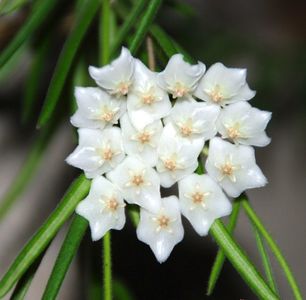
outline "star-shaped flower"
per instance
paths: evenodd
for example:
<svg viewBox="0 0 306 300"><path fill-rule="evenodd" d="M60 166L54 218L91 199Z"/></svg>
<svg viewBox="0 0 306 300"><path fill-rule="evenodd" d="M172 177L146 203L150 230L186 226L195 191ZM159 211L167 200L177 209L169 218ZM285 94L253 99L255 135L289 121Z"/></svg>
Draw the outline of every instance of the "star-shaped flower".
<svg viewBox="0 0 306 300"><path fill-rule="evenodd" d="M167 116L164 120L165 123L172 123L178 134L183 138L191 140L198 139L207 140L215 136L217 132L216 125L216 121L220 112L220 108L216 106L211 105L207 105L206 103L193 102L189 102L183 101L175 104L168 117Z"/></svg>
<svg viewBox="0 0 306 300"><path fill-rule="evenodd" d="M205 71L205 65L199 61L197 65L192 65L184 61L182 54L174 54L170 59L164 71L158 74L158 82L161 87L168 92L175 98L188 98L192 99L191 95L192 96L195 90L200 79L203 75Z"/></svg>
<svg viewBox="0 0 306 300"><path fill-rule="evenodd" d="M130 90L133 83L134 63L134 59L127 48L122 47L120 56L116 59L110 64L100 68L90 66L89 69L90 76L95 80L97 84L109 93L118 97L124 96L128 94Z"/></svg>
<svg viewBox="0 0 306 300"><path fill-rule="evenodd" d="M156 167L160 177L162 187L169 187L173 185L173 184L187 175L191 174L197 167L198 164L197 159L200 152L204 144L204 142L198 139L193 141L192 143L187 143L182 140L182 138L177 137L174 128L170 122L163 130L157 150L158 156L158 161Z"/></svg>
<svg viewBox="0 0 306 300"><path fill-rule="evenodd" d="M141 130L138 130L131 124L129 116L126 114L121 118L120 122L122 130L123 139L125 152L130 155L137 156L151 166L155 166L157 161L157 147L159 143L159 139L163 128L162 123L160 120L155 121L145 127Z"/></svg>
<svg viewBox="0 0 306 300"><path fill-rule="evenodd" d="M194 95L200 99L212 104L223 106L229 104L240 101L252 99L255 95L255 92L251 90L246 82L246 69L230 68L225 67L222 63L216 63L209 68L203 77L200 81Z"/></svg>
<svg viewBox="0 0 306 300"><path fill-rule="evenodd" d="M175 245L183 239L184 231L182 224L178 201L176 195L161 199L162 205L159 211L155 213L151 213L144 209L140 209L140 221L137 230L137 236L139 240L149 245L155 255L157 260L161 263L167 259L172 251Z"/></svg>
<svg viewBox="0 0 306 300"><path fill-rule="evenodd" d="M139 130L141 130L146 126L159 119L166 116L169 112L171 108L171 104L167 93L162 89L158 86L157 81L156 73L151 71L139 60L135 60L134 84L132 89L128 96L127 103L127 107L129 116L133 126Z"/></svg>
<svg viewBox="0 0 306 300"><path fill-rule="evenodd" d="M121 230L124 226L126 220L124 210L125 205L121 194L117 187L105 178L100 175L92 180L90 191L87 197L79 203L76 209L76 212L88 220L90 225L92 238L93 242L100 239L105 235L105 233L111 229Z"/></svg>
<svg viewBox="0 0 306 300"><path fill-rule="evenodd" d="M262 187L268 182L256 163L254 150L251 146L234 145L217 137L215 137L210 141L209 152L205 167L209 175L218 182L227 194L232 197L237 197L244 191L251 188Z"/></svg>
<svg viewBox="0 0 306 300"><path fill-rule="evenodd" d="M74 115L71 118L71 122L74 126L82 128L103 129L118 123L118 120L121 116L126 110L126 103L118 98L111 96L105 92L98 88L94 88L90 87L86 88L80 87L76 87L75 91L75 95L77 102L78 108Z"/></svg>
<svg viewBox="0 0 306 300"><path fill-rule="evenodd" d="M210 228L215 219L231 214L231 204L217 183L207 175L190 174L178 182L179 192L179 201L182 213L190 222L198 234L202 236L207 235Z"/></svg>
<svg viewBox="0 0 306 300"><path fill-rule="evenodd" d="M84 171L87 178L93 178L96 176L101 175L109 171L118 165L122 161L125 156L123 148L121 130L117 127L113 127L103 130L82 128L78 130L79 138L79 144L77 147L66 159L67 163Z"/></svg>
<svg viewBox="0 0 306 300"><path fill-rule="evenodd" d="M156 171L144 162L135 157L128 156L124 161L113 170L107 174L108 179L110 180L119 187L122 193L124 198L127 202L132 204L136 204L146 209L151 211L155 211L159 210L160 206L160 179Z"/></svg>
<svg viewBox="0 0 306 300"><path fill-rule="evenodd" d="M247 145L252 145L262 147L268 145L270 142L270 138L266 135L265 130L267 124L271 118L271 113L266 111L262 111L256 108L253 108L249 103L240 101L242 102L235 103L224 108L221 113L217 123L218 125L218 130L222 137L230 140L236 143Z"/></svg>

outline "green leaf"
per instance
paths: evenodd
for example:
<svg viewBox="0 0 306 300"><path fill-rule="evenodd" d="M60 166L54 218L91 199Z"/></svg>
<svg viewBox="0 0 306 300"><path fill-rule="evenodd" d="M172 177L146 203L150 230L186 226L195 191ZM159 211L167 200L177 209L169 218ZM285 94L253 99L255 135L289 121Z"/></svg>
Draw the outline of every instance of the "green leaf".
<svg viewBox="0 0 306 300"><path fill-rule="evenodd" d="M87 195L90 185L90 181L86 179L84 175L80 175L69 188L62 200L54 211L38 231L26 245L12 264L7 272L0 281L0 298L4 296L22 276L35 260L44 250L67 219L73 212L77 204Z"/></svg>
<svg viewBox="0 0 306 300"><path fill-rule="evenodd" d="M139 206L131 204L127 206L127 208L129 216L131 220L133 225L136 227L137 227L140 220L140 215Z"/></svg>
<svg viewBox="0 0 306 300"><path fill-rule="evenodd" d="M34 277L38 269L46 251L44 251L35 261L23 275L18 282L10 299L11 300L23 300L25 297Z"/></svg>
<svg viewBox="0 0 306 300"><path fill-rule="evenodd" d="M15 10L19 9L23 6L29 2L29 0L2 0L0 3L0 15L8 14L15 11Z"/></svg>
<svg viewBox="0 0 306 300"><path fill-rule="evenodd" d="M207 293L208 296L212 294L216 284L219 277L225 261L225 255L223 250L219 249L214 262L208 282ZM235 228L237 221L240 209L240 201L236 200L233 204L233 209L230 217L228 226L227 227L229 234L233 235L232 234Z"/></svg>
<svg viewBox="0 0 306 300"><path fill-rule="evenodd" d="M82 10L78 16L76 23L71 33L66 41L56 65L47 93L46 97L38 122L38 126L43 126L49 121L53 114L66 80L69 71L75 56L82 40L89 27L89 26L97 12L100 2L99 0L87 0L89 1L84 1L83 5L80 9Z"/></svg>
<svg viewBox="0 0 306 300"><path fill-rule="evenodd" d="M35 56L31 64L30 71L26 79L23 104L22 113L22 122L25 123L29 121L33 114L35 109L35 106L39 92L39 84L41 76L45 66L45 62L47 61L47 55L49 51L50 47L50 43L52 39L50 36L46 36L38 47L36 51Z"/></svg>
<svg viewBox="0 0 306 300"><path fill-rule="evenodd" d="M132 54L136 54L137 51L144 39L160 7L163 1L159 0L151 0L148 6L145 11L145 12L140 21L138 25L133 39L130 46L130 50Z"/></svg>
<svg viewBox="0 0 306 300"><path fill-rule="evenodd" d="M244 280L259 298L265 300L275 300L279 299L269 287L261 276L258 272L255 267L244 253L237 243L233 240L231 236L223 224L219 219L214 222L209 231L211 235L218 244L223 250L227 258L232 264Z"/></svg>
<svg viewBox="0 0 306 300"><path fill-rule="evenodd" d="M13 205L26 188L30 182L38 168L41 160L51 138L51 136L54 131L53 127L48 126L41 132L31 148L26 160L24 164L18 174L15 178L10 188L6 193L0 203L0 221L2 220L6 213Z"/></svg>
<svg viewBox="0 0 306 300"><path fill-rule="evenodd" d="M257 246L258 248L259 253L260 253L263 265L268 283L270 287L274 292L276 294L278 294L277 288L274 279L272 268L270 261L269 256L265 248L264 242L261 237L255 225L253 225L254 232Z"/></svg>
<svg viewBox="0 0 306 300"><path fill-rule="evenodd" d="M123 282L116 280L114 282L114 299L119 300L134 300L135 298L132 294L130 290L128 288Z"/></svg>
<svg viewBox="0 0 306 300"><path fill-rule="evenodd" d="M275 256L280 265L283 270L289 284L290 285L296 300L302 300L303 298L300 289L286 260L278 246L271 236L265 228L262 222L256 214L245 195L241 202L244 209L247 215L256 227L259 232L264 238Z"/></svg>
<svg viewBox="0 0 306 300"><path fill-rule="evenodd" d="M126 37L131 28L134 27L142 11L146 4L147 4L148 0L138 0L132 8L130 12L121 26L120 29L116 35L115 41L112 45L110 53L111 53L113 57L116 53L117 49L121 45L123 41Z"/></svg>
<svg viewBox="0 0 306 300"><path fill-rule="evenodd" d="M33 6L32 11L30 15L18 32L7 47L1 52L0 57L0 70L3 66L18 49L26 40L30 38L41 25L49 14L53 11L55 7L58 0L37 0Z"/></svg>
<svg viewBox="0 0 306 300"><path fill-rule="evenodd" d="M49 300L56 299L57 296L66 274L71 263L77 251L81 241L85 233L88 226L88 222L82 217L78 215L75 215L58 255L50 277L49 278L46 288L42 297L43 300Z"/></svg>

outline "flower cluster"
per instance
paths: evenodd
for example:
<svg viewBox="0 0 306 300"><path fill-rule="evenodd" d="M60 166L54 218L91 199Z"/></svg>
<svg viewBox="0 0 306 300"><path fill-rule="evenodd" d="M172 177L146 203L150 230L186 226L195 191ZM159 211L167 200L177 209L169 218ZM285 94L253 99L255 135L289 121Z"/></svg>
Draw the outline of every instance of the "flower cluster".
<svg viewBox="0 0 306 300"><path fill-rule="evenodd" d="M136 231L138 239L149 245L160 263L165 261L176 244L182 240L184 233L181 216L186 217L199 235L206 235L215 219L230 214L232 205L227 197L236 197L245 190L265 185L267 181L256 163L253 146L264 146L271 142L264 131L271 117L271 113L253 108L247 101L254 97L255 92L251 90L246 82L246 69L226 68L222 63L213 64L207 71L205 65L200 62L194 65L185 62L181 54L172 55L164 71L157 73L150 70L139 60L132 57L128 49L122 48L121 55L110 64L101 68L89 67L90 75L99 87L76 87L75 92L78 108L70 122L78 128L79 144L67 159L68 163L83 170L88 178L93 179L89 194L77 207L76 212L89 221L93 240L98 240L110 229L122 229L125 223L125 202L138 205L140 209L140 221ZM199 175L194 173L206 142L209 148L205 166L207 174ZM179 195L162 198L160 188L169 188L178 183Z"/></svg>

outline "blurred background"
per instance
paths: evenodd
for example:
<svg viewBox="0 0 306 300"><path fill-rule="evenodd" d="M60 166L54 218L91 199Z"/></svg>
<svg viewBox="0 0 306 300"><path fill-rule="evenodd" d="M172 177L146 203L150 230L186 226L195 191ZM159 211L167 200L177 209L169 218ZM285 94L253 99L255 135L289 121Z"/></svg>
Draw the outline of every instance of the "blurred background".
<svg viewBox="0 0 306 300"><path fill-rule="evenodd" d="M186 1L166 1L158 16L157 22L195 58L202 61L208 66L219 61L230 67L248 68L248 81L251 88L257 90L257 95L252 101L253 105L274 113L267 131L273 142L265 149L257 149L257 161L270 182L266 187L248 192L252 204L279 245L288 261L302 289L302 293L306 295L306 241L305 237L306 219L306 166L306 113L306 2L302 0L285 1L269 0L248 1L192 0ZM118 284L126 285L135 299L228 299L257 299L227 261L214 293L210 298L205 295L208 277L218 247L210 237L200 238L185 221L186 234L183 242L176 246L168 261L161 265L157 263L149 247L137 241L135 231L130 223L121 232L113 232L113 268ZM0 197L4 195L19 172L37 136L35 125L57 59L74 17L72 4L64 0L57 12L60 18L48 21L36 36L21 49L9 66L0 70ZM75 136L67 117L62 118L62 112L69 113L72 87L67 85L61 99L60 108L57 115L60 125L50 139L37 170L29 185L20 198L0 221L0 271L1 277L22 247L55 207L77 172L63 161L75 146ZM96 283L101 282L101 242L91 243L88 233L60 291L59 299L87 299L88 274L94 269ZM50 36L45 47L48 54L43 62L43 69L37 84L37 105L32 120L25 125L21 120L24 94L33 57L38 41L46 34ZM51 245L30 288L27 299L40 299L66 230L65 225ZM0 49L4 48L22 25L30 9L26 6L15 13L0 17ZM261 263L252 230L242 210L235 235L239 242L262 271ZM283 299L294 299L280 269L272 258L278 286ZM94 23L86 39L95 49L97 32ZM88 58L87 63L96 64L95 60Z"/></svg>

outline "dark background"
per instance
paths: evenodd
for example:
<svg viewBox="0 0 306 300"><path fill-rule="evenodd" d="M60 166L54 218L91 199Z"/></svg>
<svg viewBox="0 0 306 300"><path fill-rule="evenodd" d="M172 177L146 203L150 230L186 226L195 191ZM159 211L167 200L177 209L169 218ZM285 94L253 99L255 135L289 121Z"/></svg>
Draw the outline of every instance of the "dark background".
<svg viewBox="0 0 306 300"><path fill-rule="evenodd" d="M244 67L248 69L248 81L251 88L257 90L257 94L250 104L273 112L273 117L267 132L272 138L272 143L264 149L257 149L257 160L269 181L267 187L249 192L252 204L283 251L302 289L302 293L306 294L306 261L305 257L306 247L305 235L306 221L305 184L306 100L306 2L301 0L286 1L268 0L247 1L196 0L183 2L191 5L187 14L174 9L172 5L164 5L158 16L158 22L171 35L194 57L209 66L219 60L229 67ZM113 254L114 276L128 286L137 299L227 299L257 299L230 264L226 263L214 295L209 298L205 296L208 277L217 249L216 245L210 237L200 238L185 221L186 234L183 242L176 246L168 261L160 266L147 246L138 242L133 227L129 224L120 232L113 232ZM64 160L74 147L72 130L67 118L53 138L36 175L26 192L0 225L0 274L3 274L20 249L54 208L75 175L75 170L65 164ZM35 137L34 123L24 127L20 121L22 95L32 55L31 49L35 44L25 50L19 63L7 73L0 75L0 194L3 195L18 172ZM58 299L85 299L85 289L89 271L84 262L93 256L93 267L99 281L101 243L89 243L88 235L81 248L80 255L75 259ZM54 66L70 23L71 11L68 4L57 24L56 35L51 44L52 50L41 78L37 85L42 103ZM26 299L40 299L44 287L66 229L60 232L50 248ZM242 212L235 236L262 271L251 227ZM4 46L22 24L27 14L27 8L16 14L0 18L0 47ZM278 265L272 260L282 299L294 299ZM94 46L97 42L94 27L87 40ZM41 33L47 33L49 28L43 28Z"/></svg>

